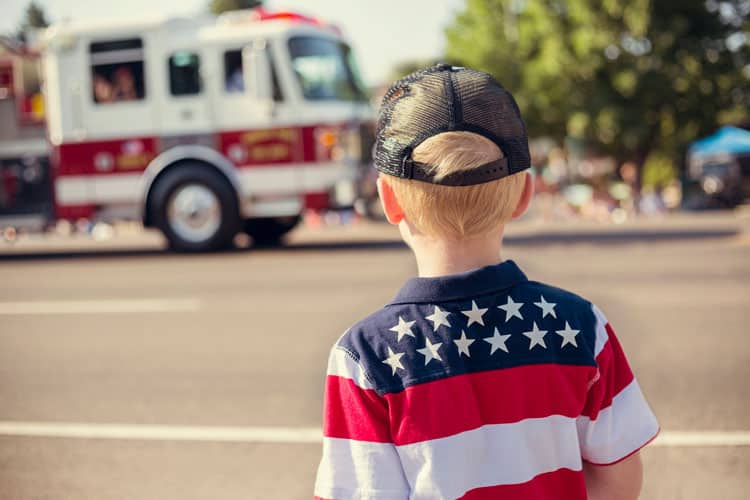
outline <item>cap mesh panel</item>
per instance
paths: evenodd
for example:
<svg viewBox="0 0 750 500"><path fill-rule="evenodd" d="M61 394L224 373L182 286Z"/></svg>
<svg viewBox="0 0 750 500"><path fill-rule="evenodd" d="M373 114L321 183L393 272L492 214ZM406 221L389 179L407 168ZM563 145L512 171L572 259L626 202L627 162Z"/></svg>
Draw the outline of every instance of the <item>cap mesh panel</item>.
<svg viewBox="0 0 750 500"><path fill-rule="evenodd" d="M493 141L504 152L510 163L510 174L529 168L530 162L526 130L516 103L512 96L488 74L470 69L453 69L445 65L438 65L414 73L394 83L384 97L380 112L374 158L376 166L380 171L400 177L409 176L403 167L404 159L410 159L412 150L429 137L445 131L461 130L478 133ZM455 95L455 101L451 99L450 84L452 78Z"/></svg>

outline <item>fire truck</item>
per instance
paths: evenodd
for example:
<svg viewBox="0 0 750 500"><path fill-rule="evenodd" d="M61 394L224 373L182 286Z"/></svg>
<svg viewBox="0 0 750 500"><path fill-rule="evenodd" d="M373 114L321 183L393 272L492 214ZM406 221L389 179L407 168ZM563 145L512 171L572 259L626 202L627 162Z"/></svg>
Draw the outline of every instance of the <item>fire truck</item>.
<svg viewBox="0 0 750 500"><path fill-rule="evenodd" d="M0 222L0 231L5 227L22 227L35 230L43 229L51 217L52 208L49 160L49 148L44 125L39 63L39 54L24 45L5 37L0 37Z"/></svg>
<svg viewBox="0 0 750 500"><path fill-rule="evenodd" d="M273 243L295 227L305 209L322 210L352 205L357 193L356 182L370 161L374 115L359 77L351 49L337 28L311 17L291 12L271 12L261 9L229 12L218 17L155 19L54 25L42 35L41 64L50 165L50 220L103 221L134 219L162 231L172 248L181 251L209 251L229 246L238 232L244 231L259 243Z"/></svg>

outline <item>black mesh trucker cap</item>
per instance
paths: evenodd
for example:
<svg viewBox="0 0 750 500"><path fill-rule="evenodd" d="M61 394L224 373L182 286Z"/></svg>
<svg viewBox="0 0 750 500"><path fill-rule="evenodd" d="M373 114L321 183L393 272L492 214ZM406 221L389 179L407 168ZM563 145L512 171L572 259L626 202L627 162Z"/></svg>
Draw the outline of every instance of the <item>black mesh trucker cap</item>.
<svg viewBox="0 0 750 500"><path fill-rule="evenodd" d="M376 169L389 175L443 185L464 186L484 183L522 171L530 167L530 158L526 128L513 96L490 75L476 70L442 64L433 66L413 73L393 83L383 98L377 128L377 135L374 150L374 161ZM504 157L470 170L456 173L437 180L431 175L432 167L413 161L411 157L412 151L427 138L448 131L466 131L482 135L497 145L504 152Z"/></svg>

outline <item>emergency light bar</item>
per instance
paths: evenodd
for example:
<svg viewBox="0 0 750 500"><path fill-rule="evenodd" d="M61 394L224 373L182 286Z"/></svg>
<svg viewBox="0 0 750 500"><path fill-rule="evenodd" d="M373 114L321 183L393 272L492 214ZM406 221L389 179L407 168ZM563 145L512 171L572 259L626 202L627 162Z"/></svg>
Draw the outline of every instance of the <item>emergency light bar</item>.
<svg viewBox="0 0 750 500"><path fill-rule="evenodd" d="M223 24L227 25L242 24L250 22L257 22L278 20L304 24L308 24L329 29L341 36L341 30L336 26L316 18L292 11L270 11L262 7L258 7L253 9L247 10L230 11L220 14L217 19L217 24Z"/></svg>

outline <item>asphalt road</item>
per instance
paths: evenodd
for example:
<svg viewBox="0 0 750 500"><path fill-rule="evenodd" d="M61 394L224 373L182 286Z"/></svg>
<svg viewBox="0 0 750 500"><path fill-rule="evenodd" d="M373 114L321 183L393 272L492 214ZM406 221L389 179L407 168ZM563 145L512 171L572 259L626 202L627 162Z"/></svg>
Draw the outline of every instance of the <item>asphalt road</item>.
<svg viewBox="0 0 750 500"><path fill-rule="evenodd" d="M193 256L162 254L158 236L134 234L103 243L73 238L33 240L0 249L0 423L37 423L54 430L56 424L159 425L159 429L220 427L303 430L320 426L323 375L328 348L349 325L387 301L415 268L409 253L389 227L361 225L351 228L301 229L284 249L244 250L221 254ZM515 259L532 278L568 288L598 303L615 326L642 386L666 433L750 431L750 334L750 239L747 216L724 214L720 216L682 217L617 228L590 226L520 227L509 235L505 257ZM10 436L0 431L0 500L216 499L309 499L320 449L314 439L284 442L155 439L124 435L120 440L31 435ZM746 499L750 480L750 446L727 446L711 441L708 446L678 446L664 442L645 449L646 477L644 500Z"/></svg>

